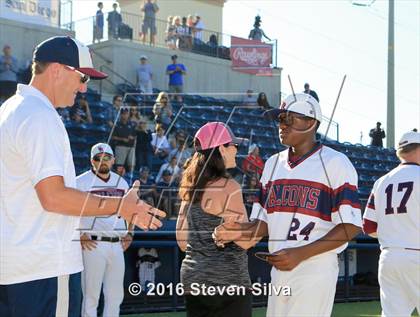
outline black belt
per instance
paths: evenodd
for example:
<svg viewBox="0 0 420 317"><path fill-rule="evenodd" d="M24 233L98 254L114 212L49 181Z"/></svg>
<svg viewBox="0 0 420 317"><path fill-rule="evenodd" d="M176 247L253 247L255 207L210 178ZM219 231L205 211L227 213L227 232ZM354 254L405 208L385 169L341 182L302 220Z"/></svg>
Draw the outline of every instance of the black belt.
<svg viewBox="0 0 420 317"><path fill-rule="evenodd" d="M91 238L92 240L99 241L111 242L113 243L118 242L120 241L120 237L104 237L104 236L102 237L94 235L92 235Z"/></svg>

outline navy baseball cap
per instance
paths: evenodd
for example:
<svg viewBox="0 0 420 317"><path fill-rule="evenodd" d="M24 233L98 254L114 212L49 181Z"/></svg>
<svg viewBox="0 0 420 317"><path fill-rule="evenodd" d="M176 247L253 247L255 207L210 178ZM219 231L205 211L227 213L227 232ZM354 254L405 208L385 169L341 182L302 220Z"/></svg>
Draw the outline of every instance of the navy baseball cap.
<svg viewBox="0 0 420 317"><path fill-rule="evenodd" d="M79 41L67 36L55 36L57 37L52 37L40 43L36 48L33 54L33 60L36 61L43 62L58 63L72 67L78 71L88 76L92 79L103 79L109 76L108 75L94 69L89 48Z"/></svg>

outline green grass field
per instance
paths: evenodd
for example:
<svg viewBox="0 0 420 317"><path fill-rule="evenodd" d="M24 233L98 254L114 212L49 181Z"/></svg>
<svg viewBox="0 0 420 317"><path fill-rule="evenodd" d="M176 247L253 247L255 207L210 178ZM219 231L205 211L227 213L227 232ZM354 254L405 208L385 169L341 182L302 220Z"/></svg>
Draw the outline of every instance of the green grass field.
<svg viewBox="0 0 420 317"><path fill-rule="evenodd" d="M334 317L379 317L381 313L380 303L377 301L370 302L366 302L346 303L335 304L332 315ZM125 317L186 317L184 312L171 313L155 313L149 314L129 315L125 315ZM256 308L253 312L253 317L265 317L265 308ZM414 314L411 316L419 316L418 314Z"/></svg>

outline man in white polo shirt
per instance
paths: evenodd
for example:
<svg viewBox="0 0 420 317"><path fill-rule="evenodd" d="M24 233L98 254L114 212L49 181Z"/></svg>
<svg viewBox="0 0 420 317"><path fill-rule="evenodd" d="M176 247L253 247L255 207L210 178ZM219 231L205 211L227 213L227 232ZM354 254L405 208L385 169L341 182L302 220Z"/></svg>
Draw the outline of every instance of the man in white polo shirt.
<svg viewBox="0 0 420 317"><path fill-rule="evenodd" d="M58 316L79 316L81 295L80 284L80 273L83 269L81 249L77 230L80 216L91 216L108 215L116 213L143 229L155 229L162 225L157 217L166 215L137 199L137 189L132 188L122 197L102 197L77 190L74 165L67 132L55 108L72 106L77 93L86 91L88 78L103 79L107 75L94 70L88 47L69 37L53 37L39 44L33 53L33 75L29 85L19 85L16 94L6 101L0 109L0 140L1 144L0 159L0 237L0 316L29 316L33 317Z"/></svg>

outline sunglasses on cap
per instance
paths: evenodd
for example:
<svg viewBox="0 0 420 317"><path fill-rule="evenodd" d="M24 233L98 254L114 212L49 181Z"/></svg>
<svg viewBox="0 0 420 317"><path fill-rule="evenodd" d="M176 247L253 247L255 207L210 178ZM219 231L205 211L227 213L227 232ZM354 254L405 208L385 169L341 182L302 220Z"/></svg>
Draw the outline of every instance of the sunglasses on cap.
<svg viewBox="0 0 420 317"><path fill-rule="evenodd" d="M94 158L92 159L96 162L100 162L101 160L106 162L107 161L111 161L113 157L109 155L105 155L101 157L99 156L92 157Z"/></svg>
<svg viewBox="0 0 420 317"><path fill-rule="evenodd" d="M231 143L227 143L225 146L225 147L234 146L237 150L239 148L239 144L234 143L230 142Z"/></svg>
<svg viewBox="0 0 420 317"><path fill-rule="evenodd" d="M67 65L63 65L68 69L71 70L79 74L80 76L80 83L82 84L86 84L90 81L90 77L87 75L82 73L73 67Z"/></svg>
<svg viewBox="0 0 420 317"><path fill-rule="evenodd" d="M286 126L291 126L295 123L295 119L308 120L314 119L304 115L295 113L291 114L292 113L286 113L285 115L283 114L279 115L278 118L278 122L281 124L288 125Z"/></svg>

